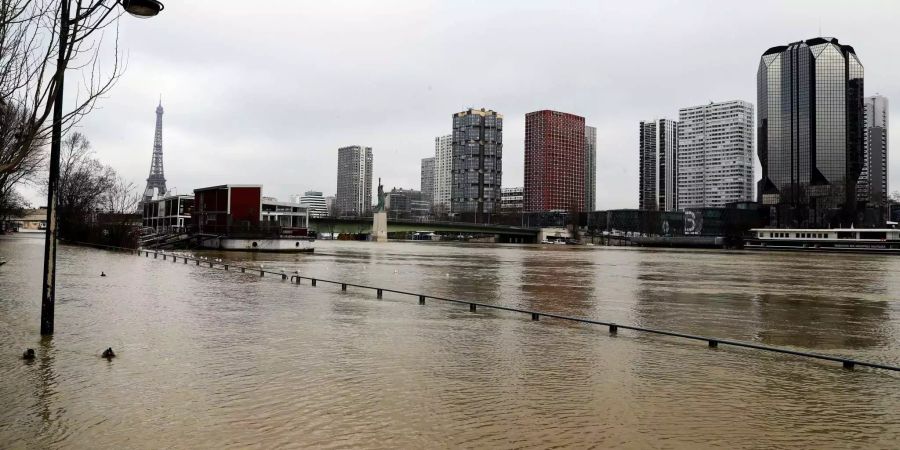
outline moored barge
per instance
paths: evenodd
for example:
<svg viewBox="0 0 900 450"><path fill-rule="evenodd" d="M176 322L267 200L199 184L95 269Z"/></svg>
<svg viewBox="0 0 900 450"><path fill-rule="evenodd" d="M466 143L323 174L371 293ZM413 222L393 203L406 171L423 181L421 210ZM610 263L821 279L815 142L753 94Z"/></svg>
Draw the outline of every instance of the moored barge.
<svg viewBox="0 0 900 450"><path fill-rule="evenodd" d="M309 212L307 207L298 204L278 201L272 198L262 197L262 185L220 185L194 190L195 203L192 218L198 247L211 249L265 252L313 252L314 239L308 231Z"/></svg>
<svg viewBox="0 0 900 450"><path fill-rule="evenodd" d="M750 236L745 239L745 249L765 250L825 251L838 252L900 253L900 229L887 228L865 229L846 228L826 229L759 228L750 230Z"/></svg>

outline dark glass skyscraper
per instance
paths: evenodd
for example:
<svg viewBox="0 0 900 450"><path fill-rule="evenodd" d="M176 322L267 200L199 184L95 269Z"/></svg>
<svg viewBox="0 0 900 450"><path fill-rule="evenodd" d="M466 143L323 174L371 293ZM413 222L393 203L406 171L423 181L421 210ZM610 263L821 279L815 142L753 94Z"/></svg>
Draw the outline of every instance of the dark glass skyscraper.
<svg viewBox="0 0 900 450"><path fill-rule="evenodd" d="M762 168L762 177L758 184L757 194L760 203L777 206L776 223L785 226L817 226L848 225L854 215L856 203L856 186L863 164L863 97L864 69L852 47L840 44L835 38L815 38L771 48L762 55L758 71L758 154Z"/></svg>

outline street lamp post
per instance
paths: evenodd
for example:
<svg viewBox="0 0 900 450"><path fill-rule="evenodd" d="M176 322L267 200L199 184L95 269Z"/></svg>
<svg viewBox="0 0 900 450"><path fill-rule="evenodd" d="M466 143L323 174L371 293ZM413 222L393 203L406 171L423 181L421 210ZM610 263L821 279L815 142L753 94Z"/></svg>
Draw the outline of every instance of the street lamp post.
<svg viewBox="0 0 900 450"><path fill-rule="evenodd" d="M47 205L47 228L44 253L41 316L41 335L52 335L54 327L55 288L57 237L57 209L63 109L64 77L67 62L66 55L69 37L69 27L88 17L101 7L107 8L104 18L118 5L122 6L126 12L138 17L151 17L157 15L164 7L162 3L156 0L115 0L112 6L106 6L106 0L99 0L74 18L70 17L70 0L61 0L60 7L59 52L55 77L57 85L53 115ZM102 19L96 23L101 23Z"/></svg>

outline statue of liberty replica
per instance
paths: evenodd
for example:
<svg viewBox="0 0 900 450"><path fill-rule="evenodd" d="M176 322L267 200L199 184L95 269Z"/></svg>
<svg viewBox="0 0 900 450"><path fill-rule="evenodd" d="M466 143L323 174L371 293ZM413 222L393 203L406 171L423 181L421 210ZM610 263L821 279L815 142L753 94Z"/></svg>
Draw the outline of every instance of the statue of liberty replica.
<svg viewBox="0 0 900 450"><path fill-rule="evenodd" d="M382 184L379 177L379 183L377 189L377 203L375 207L375 212L385 212L385 206L384 202L385 196Z"/></svg>
<svg viewBox="0 0 900 450"><path fill-rule="evenodd" d="M387 235L387 216L385 208L385 194L381 180L379 177L377 192L377 202L373 214L372 240L378 242L385 242L388 240Z"/></svg>

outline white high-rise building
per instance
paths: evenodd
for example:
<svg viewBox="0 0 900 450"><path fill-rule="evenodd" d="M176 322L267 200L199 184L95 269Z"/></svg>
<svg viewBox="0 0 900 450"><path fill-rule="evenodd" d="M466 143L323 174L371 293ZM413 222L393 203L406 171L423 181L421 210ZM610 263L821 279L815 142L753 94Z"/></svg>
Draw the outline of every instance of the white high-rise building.
<svg viewBox="0 0 900 450"><path fill-rule="evenodd" d="M312 217L324 217L328 215L328 210L325 198L322 192L318 191L307 191L295 202L292 195L292 202L299 204L308 208L309 216Z"/></svg>
<svg viewBox="0 0 900 450"><path fill-rule="evenodd" d="M433 181L433 205L443 205L444 210L449 212L451 199L452 175L452 135L437 136L435 139L434 176Z"/></svg>
<svg viewBox="0 0 900 450"><path fill-rule="evenodd" d="M371 147L357 146L349 146L338 149L337 189L335 203L335 207L340 215L354 216L365 215L371 212L372 206L372 178L373 156Z"/></svg>
<svg viewBox="0 0 900 450"><path fill-rule="evenodd" d="M754 122L752 103L740 100L729 101L679 109L677 163L677 208L724 207L727 203L753 200L753 182L754 177L753 154Z"/></svg>

